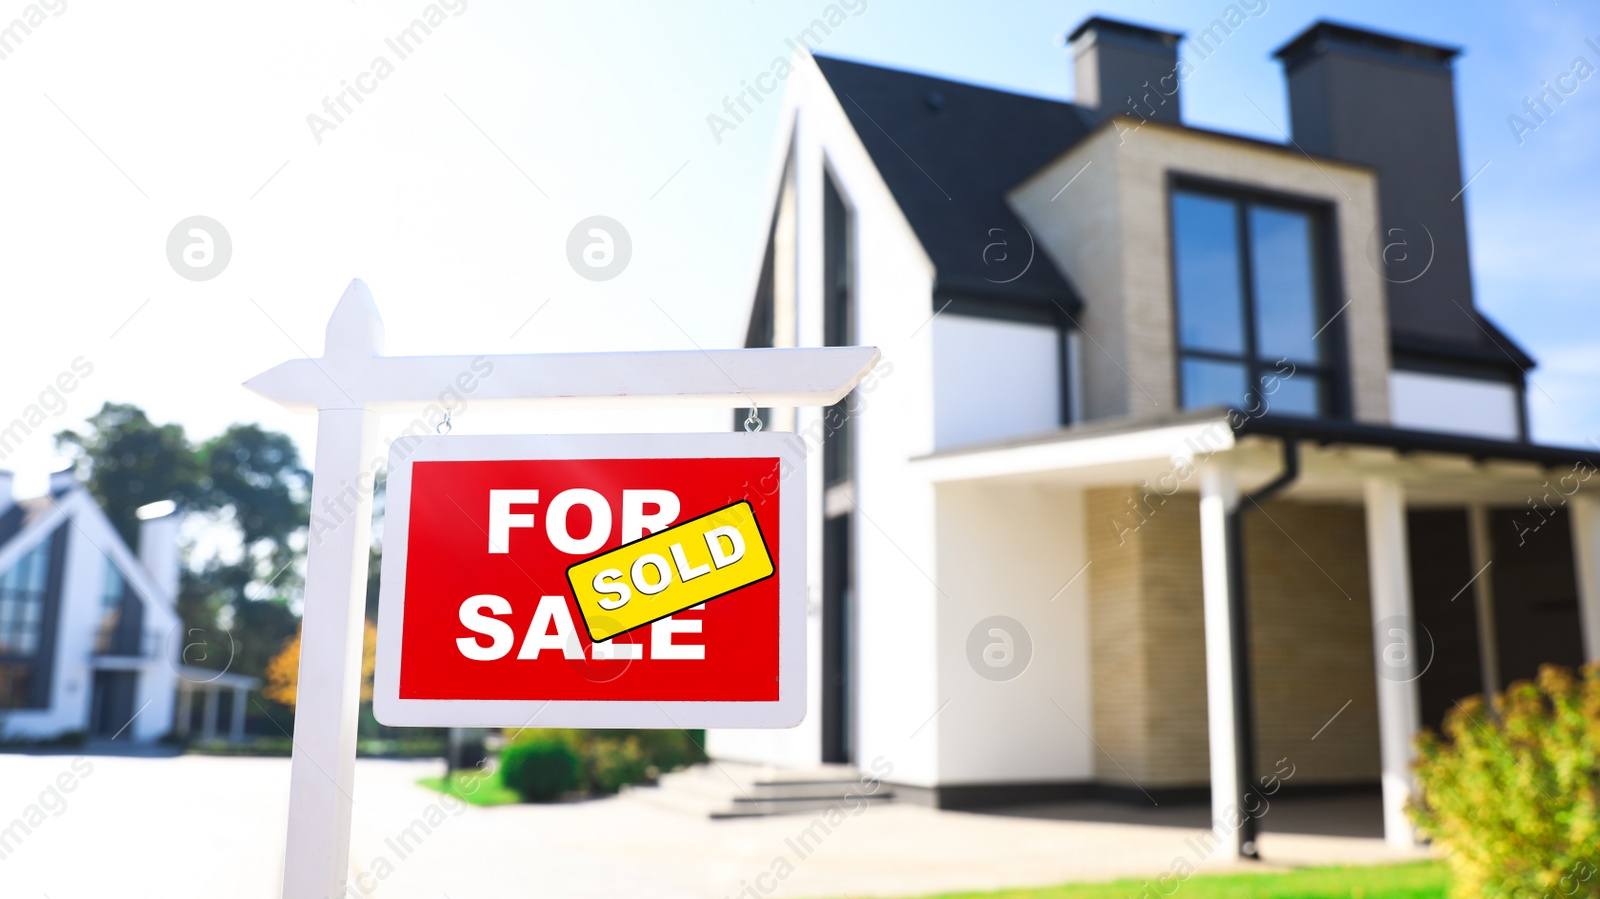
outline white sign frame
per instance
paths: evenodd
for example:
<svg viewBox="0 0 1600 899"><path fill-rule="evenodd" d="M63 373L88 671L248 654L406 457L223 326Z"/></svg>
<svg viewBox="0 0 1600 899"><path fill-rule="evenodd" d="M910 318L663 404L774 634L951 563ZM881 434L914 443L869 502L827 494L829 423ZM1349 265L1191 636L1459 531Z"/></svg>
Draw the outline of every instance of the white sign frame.
<svg viewBox="0 0 1600 899"><path fill-rule="evenodd" d="M391 449L387 486L373 711L379 722L393 726L544 728L788 728L800 725L806 713L806 464L803 440L790 432L722 433L440 436L396 443ZM779 698L775 701L485 700L404 699L398 696L413 466L420 461L460 461L719 458L766 457L781 459L777 495L779 504Z"/></svg>
<svg viewBox="0 0 1600 899"><path fill-rule="evenodd" d="M367 286L357 278L350 283L328 319L323 356L291 359L248 380L245 387L287 408L316 413L318 421L310 506L317 511L350 501L349 514L323 533L314 528L307 554L298 682L317 686L299 693L295 719L282 895L287 899L320 899L347 891L362 653L364 604L372 506L366 463L379 451L379 415L429 409L478 360L488 360L497 375L474 391L474 407L527 411L554 408L782 408L831 406L844 398L881 360L875 347L765 348L486 356L385 356L384 324Z"/></svg>

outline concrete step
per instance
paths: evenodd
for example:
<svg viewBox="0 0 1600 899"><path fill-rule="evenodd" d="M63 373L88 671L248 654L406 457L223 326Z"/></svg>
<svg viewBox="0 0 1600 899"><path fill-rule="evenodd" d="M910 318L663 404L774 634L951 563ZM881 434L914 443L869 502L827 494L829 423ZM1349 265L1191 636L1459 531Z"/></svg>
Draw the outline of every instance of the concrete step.
<svg viewBox="0 0 1600 899"><path fill-rule="evenodd" d="M894 793L887 788L881 788L877 793L849 796L843 789L832 795L823 795L776 799L755 799L735 798L727 808L713 809L708 815L713 819L723 819L809 813L826 811L847 801L853 809L857 803L864 805L880 805L893 801Z"/></svg>
<svg viewBox="0 0 1600 899"><path fill-rule="evenodd" d="M752 800L768 800L777 801L815 799L838 799L849 793L866 794L857 778L840 781L757 782L748 788L748 798ZM874 794L883 792L889 788L880 786Z"/></svg>
<svg viewBox="0 0 1600 899"><path fill-rule="evenodd" d="M714 761L662 776L656 785L625 788L624 796L657 807L714 819L817 812L830 808L852 796L854 801L879 804L893 800L893 791L881 786L871 794L862 792L860 771L846 765L831 765L792 769Z"/></svg>

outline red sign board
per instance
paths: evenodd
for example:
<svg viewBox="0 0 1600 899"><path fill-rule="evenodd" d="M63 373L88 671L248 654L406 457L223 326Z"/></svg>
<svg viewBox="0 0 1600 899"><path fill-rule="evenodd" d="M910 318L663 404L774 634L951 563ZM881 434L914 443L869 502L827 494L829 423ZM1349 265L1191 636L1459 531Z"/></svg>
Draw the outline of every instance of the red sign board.
<svg viewBox="0 0 1600 899"><path fill-rule="evenodd" d="M794 434L727 434L639 436L437 437L398 442L392 451L384 526L375 712L386 725L477 726L779 727L796 725L804 715L804 459Z"/></svg>

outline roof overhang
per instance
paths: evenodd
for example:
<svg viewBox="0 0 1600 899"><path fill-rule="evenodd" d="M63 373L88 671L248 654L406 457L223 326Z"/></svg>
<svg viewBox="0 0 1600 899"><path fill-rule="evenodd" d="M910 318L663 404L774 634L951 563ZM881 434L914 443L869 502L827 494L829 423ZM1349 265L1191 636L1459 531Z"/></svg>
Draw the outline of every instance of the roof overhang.
<svg viewBox="0 0 1600 899"><path fill-rule="evenodd" d="M211 688L256 690L261 686L261 679L231 672L220 672L215 670L180 664L176 667L180 678L189 689L203 689Z"/></svg>
<svg viewBox="0 0 1600 899"><path fill-rule="evenodd" d="M912 461L913 469L935 484L968 483L1021 484L1086 488L1147 483L1167 485L1164 494L1197 489L1196 467L1207 463L1237 470L1243 488L1271 480L1281 471L1283 442L1295 440L1301 448L1302 473L1287 493L1294 498L1345 501L1359 499L1366 478L1387 477L1402 481L1411 504L1460 506L1470 502L1524 504L1530 496L1570 495L1600 467L1600 450L1549 446L1347 422L1272 416L1254 417L1239 409L1215 408L1133 423L1081 425L1014 440L941 451Z"/></svg>

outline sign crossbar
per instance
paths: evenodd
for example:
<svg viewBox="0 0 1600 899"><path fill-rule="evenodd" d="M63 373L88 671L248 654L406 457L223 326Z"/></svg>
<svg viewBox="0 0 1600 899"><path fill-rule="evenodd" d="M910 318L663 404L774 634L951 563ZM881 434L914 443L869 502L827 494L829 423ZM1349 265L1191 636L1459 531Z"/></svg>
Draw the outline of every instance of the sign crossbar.
<svg viewBox="0 0 1600 899"><path fill-rule="evenodd" d="M362 621L372 505L371 491L347 489L362 480L363 467L378 452L378 415L418 409L432 403L466 371L493 372L477 379L472 401L505 408L599 407L712 408L828 406L845 397L879 361L879 350L871 347L798 348L465 356L385 356L383 322L367 286L359 279L351 281L329 319L323 356L287 361L244 382L247 388L290 409L318 413L311 508L354 505L341 524L311 541L308 549L299 682L316 688L301 691L296 709L283 892L284 899L319 899L341 895L349 876L349 846L363 630Z"/></svg>

